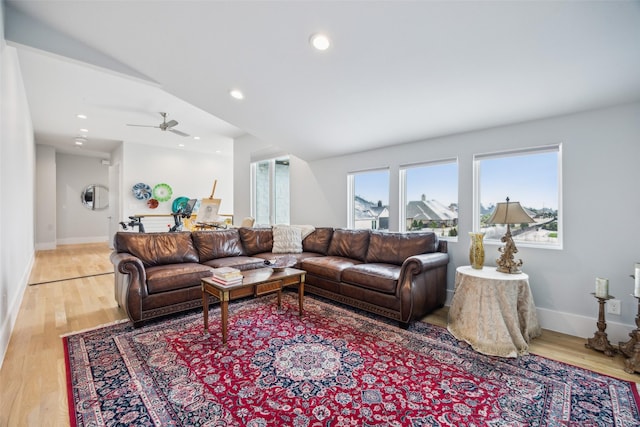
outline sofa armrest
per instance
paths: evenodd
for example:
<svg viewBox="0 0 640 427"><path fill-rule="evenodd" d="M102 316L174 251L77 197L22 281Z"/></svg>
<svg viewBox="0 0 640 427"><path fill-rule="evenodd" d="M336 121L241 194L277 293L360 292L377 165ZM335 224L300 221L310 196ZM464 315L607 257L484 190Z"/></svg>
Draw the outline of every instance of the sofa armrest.
<svg viewBox="0 0 640 427"><path fill-rule="evenodd" d="M449 256L447 253L436 252L432 253L411 256L403 262L401 275L404 274L420 274L427 271L449 263Z"/></svg>
<svg viewBox="0 0 640 427"><path fill-rule="evenodd" d="M422 316L438 307L442 307L446 299L447 279L447 268L449 261L449 254L440 252L410 256L403 263L399 278L399 285L397 289L397 295L400 300L401 322L408 323L412 320L418 320Z"/></svg>
<svg viewBox="0 0 640 427"><path fill-rule="evenodd" d="M119 306L125 310L129 318L135 322L141 320L142 312L142 299L148 295L146 284L146 271L142 262L140 259L128 253L122 253L112 252L110 259L114 267L114 273L115 277L114 284L115 298Z"/></svg>

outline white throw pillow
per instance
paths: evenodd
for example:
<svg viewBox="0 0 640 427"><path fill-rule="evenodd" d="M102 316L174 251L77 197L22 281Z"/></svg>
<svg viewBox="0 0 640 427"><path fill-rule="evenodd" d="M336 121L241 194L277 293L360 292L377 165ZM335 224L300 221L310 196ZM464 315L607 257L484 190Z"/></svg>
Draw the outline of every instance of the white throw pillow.
<svg viewBox="0 0 640 427"><path fill-rule="evenodd" d="M301 231L301 237L303 241L309 234L311 234L314 230L315 232L315 227L311 225L293 225L290 227L295 227L300 229Z"/></svg>
<svg viewBox="0 0 640 427"><path fill-rule="evenodd" d="M302 238L301 229L297 227L275 225L277 226L273 226L273 244L272 253L302 253Z"/></svg>

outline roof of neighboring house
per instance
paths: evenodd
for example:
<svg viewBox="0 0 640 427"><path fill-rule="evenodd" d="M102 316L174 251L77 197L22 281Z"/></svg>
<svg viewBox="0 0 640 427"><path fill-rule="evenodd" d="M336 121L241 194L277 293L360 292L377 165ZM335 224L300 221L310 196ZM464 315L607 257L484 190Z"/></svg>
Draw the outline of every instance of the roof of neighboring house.
<svg viewBox="0 0 640 427"><path fill-rule="evenodd" d="M407 204L406 215L406 219L428 221L434 220L437 221L450 221L458 218L458 212L449 208L436 200L422 200L418 201L411 201Z"/></svg>
<svg viewBox="0 0 640 427"><path fill-rule="evenodd" d="M355 220L376 219L382 217L389 217L388 206L383 205L379 202L380 203L375 203L368 201L363 198L359 196L355 196L354 201Z"/></svg>

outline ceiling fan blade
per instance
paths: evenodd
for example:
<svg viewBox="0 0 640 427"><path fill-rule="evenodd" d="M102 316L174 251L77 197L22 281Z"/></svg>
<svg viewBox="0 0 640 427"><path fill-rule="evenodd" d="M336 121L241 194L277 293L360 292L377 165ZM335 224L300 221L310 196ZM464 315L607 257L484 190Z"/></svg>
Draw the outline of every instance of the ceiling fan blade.
<svg viewBox="0 0 640 427"><path fill-rule="evenodd" d="M178 135L185 137L189 136L189 134L185 133L175 129L166 129L169 131Z"/></svg>
<svg viewBox="0 0 640 427"><path fill-rule="evenodd" d="M127 126L140 127L146 127L155 128L159 128L159 126L146 125L132 124L126 124Z"/></svg>
<svg viewBox="0 0 640 427"><path fill-rule="evenodd" d="M165 123L166 128L170 128L175 126L179 123L175 120L170 120L170 121Z"/></svg>

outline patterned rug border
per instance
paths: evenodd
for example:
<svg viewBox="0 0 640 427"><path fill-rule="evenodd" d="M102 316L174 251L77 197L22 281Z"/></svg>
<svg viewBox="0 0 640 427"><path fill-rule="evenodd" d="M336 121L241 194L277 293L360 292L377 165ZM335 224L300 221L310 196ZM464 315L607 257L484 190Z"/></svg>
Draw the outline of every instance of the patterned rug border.
<svg viewBox="0 0 640 427"><path fill-rule="evenodd" d="M363 316L371 323L382 328L395 327L394 332L405 338L412 338L424 328L433 328L441 333L450 334L445 327L421 321L416 323L415 327L405 330L397 327L397 322L337 303L323 298L310 295L305 297L329 306L334 310L348 316ZM69 418L72 427L77 427L76 412L74 405L74 397L70 355L69 340L73 336L103 329L107 329L130 322L127 318L81 330L71 332L61 335L65 354L65 364ZM553 364L563 365L593 376L601 376L628 385L636 407L640 409L640 382L628 380L605 374L580 366L530 352L530 355ZM146 329L150 331L161 329L168 322L179 322L192 316L203 315L195 309L185 313L150 323L137 331ZM504 366L515 366L510 364L508 360L518 360L482 355L480 356ZM248 298L231 302L229 309L236 305L240 311L244 302L257 300L253 298ZM109 335L115 340L134 331L130 330L121 330ZM469 345L463 342L457 342L461 346L460 350L476 353ZM210 315L215 319L220 307L217 305L210 308ZM441 343L446 347L448 342ZM525 355L517 359L529 357ZM454 337L452 341L457 341Z"/></svg>

